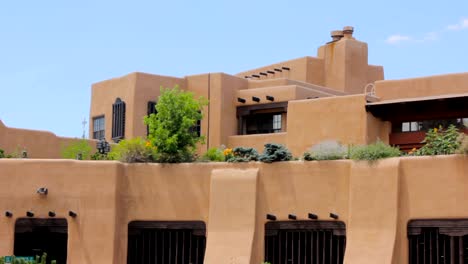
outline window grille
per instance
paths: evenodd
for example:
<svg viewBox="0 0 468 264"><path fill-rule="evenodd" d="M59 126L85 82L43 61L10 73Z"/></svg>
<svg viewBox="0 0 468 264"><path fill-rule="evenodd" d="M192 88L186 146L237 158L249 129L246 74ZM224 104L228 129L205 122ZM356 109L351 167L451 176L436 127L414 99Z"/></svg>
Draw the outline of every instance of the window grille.
<svg viewBox="0 0 468 264"><path fill-rule="evenodd" d="M206 228L204 223L199 221L189 222L169 222L163 221L159 222L149 221L134 221L129 224L128 231L128 245L127 264L157 263L166 264L185 264L189 263L196 264L202 264L204 260L205 249L206 245Z"/></svg>
<svg viewBox="0 0 468 264"><path fill-rule="evenodd" d="M449 264L455 263L460 264L464 264L468 263L468 219L445 219L441 220L413 220L408 223L409 264L428 264L430 263Z"/></svg>
<svg viewBox="0 0 468 264"><path fill-rule="evenodd" d="M112 139L114 142L118 142L125 137L125 120L126 106L124 101L123 101L119 98L118 97L112 107L113 108L112 127Z"/></svg>
<svg viewBox="0 0 468 264"><path fill-rule="evenodd" d="M265 261L275 264L281 264L285 263L292 264L309 264L313 263L334 264L343 264L346 243L345 226L343 222L335 221L275 221L269 222L265 225Z"/></svg>
<svg viewBox="0 0 468 264"><path fill-rule="evenodd" d="M98 117L94 117L93 120L93 139L104 139L105 137L105 120L104 116L100 116Z"/></svg>

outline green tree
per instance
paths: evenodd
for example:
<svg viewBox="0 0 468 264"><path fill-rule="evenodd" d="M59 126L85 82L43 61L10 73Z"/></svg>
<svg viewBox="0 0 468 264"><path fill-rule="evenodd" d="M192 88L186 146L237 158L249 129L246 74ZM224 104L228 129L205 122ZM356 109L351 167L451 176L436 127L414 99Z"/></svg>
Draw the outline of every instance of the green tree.
<svg viewBox="0 0 468 264"><path fill-rule="evenodd" d="M69 159L74 159L89 160L92 148L86 139L79 139L81 140L77 140L62 148L62 152L61 154L62 158Z"/></svg>
<svg viewBox="0 0 468 264"><path fill-rule="evenodd" d="M199 137L196 132L192 129L196 124L203 117L201 111L204 106L207 105L207 101L201 97L197 99L194 97L193 93L180 90L176 85L173 89L161 87L161 93L156 107L157 113L145 117L144 122L149 128L148 140L156 147L156 161L173 163L193 161L195 157L195 152L196 144L200 142L204 143L204 137Z"/></svg>

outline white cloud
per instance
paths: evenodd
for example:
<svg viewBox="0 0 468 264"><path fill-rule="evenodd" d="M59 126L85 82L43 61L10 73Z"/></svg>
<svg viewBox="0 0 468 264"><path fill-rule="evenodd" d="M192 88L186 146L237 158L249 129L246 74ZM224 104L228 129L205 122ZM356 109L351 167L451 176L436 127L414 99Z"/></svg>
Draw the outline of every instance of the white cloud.
<svg viewBox="0 0 468 264"><path fill-rule="evenodd" d="M457 31L458 30L467 29L468 27L468 19L466 18L459 20L459 23L447 26L447 30Z"/></svg>
<svg viewBox="0 0 468 264"><path fill-rule="evenodd" d="M423 42L434 41L438 39L439 37L439 32L428 32L421 41Z"/></svg>
<svg viewBox="0 0 468 264"><path fill-rule="evenodd" d="M389 36L386 40L387 43L390 44L394 45L399 44L403 42L411 41L413 39L409 36L402 35L397 34Z"/></svg>

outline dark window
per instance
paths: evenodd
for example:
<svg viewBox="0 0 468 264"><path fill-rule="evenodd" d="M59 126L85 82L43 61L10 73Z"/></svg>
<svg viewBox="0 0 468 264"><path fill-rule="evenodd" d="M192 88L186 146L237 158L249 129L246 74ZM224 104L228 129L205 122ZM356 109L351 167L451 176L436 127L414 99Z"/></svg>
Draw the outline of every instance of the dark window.
<svg viewBox="0 0 468 264"><path fill-rule="evenodd" d="M239 135L253 134L276 133L286 131L286 127L283 127L283 117L285 117L287 112L287 102L281 102L277 103L273 103L255 105L241 106L237 107L238 131Z"/></svg>
<svg viewBox="0 0 468 264"><path fill-rule="evenodd" d="M408 223L409 257L409 264L415 264L438 263L442 264L463 263L468 263L468 219L456 219L448 220L442 219L440 220L413 220Z"/></svg>
<svg viewBox="0 0 468 264"><path fill-rule="evenodd" d="M281 113L267 113L263 114L255 114L245 117L245 130L246 134L255 134L270 133L274 133L281 132Z"/></svg>
<svg viewBox="0 0 468 264"><path fill-rule="evenodd" d="M157 103L153 101L149 101L147 105L147 115L150 116L152 114L157 114L156 105ZM147 137L149 134L149 126L147 126Z"/></svg>
<svg viewBox="0 0 468 264"><path fill-rule="evenodd" d="M266 223L265 228L265 260L273 264L287 263L290 264L307 264L314 263L339 264L343 263L346 242L345 229L345 223L337 221L276 221Z"/></svg>
<svg viewBox="0 0 468 264"><path fill-rule="evenodd" d="M199 221L189 222L143 221L134 221L129 224L128 229L128 251L127 264L153 263L174 264L185 264L189 263L198 264L202 264L204 260L205 249L206 245L206 228L204 223Z"/></svg>
<svg viewBox="0 0 468 264"><path fill-rule="evenodd" d="M115 102L112 107L113 107L112 126L112 139L114 142L118 142L125 137L125 118L126 106L124 101L123 101L119 98L117 98Z"/></svg>
<svg viewBox="0 0 468 264"><path fill-rule="evenodd" d="M44 252L47 253L47 261L55 260L59 263L66 263L67 257L67 243L68 239L67 228L67 223L66 219L48 219L26 218L21 218L16 221L15 226L14 249L14 256L34 256L38 255L41 256Z"/></svg>
<svg viewBox="0 0 468 264"><path fill-rule="evenodd" d="M199 137L201 136L201 120L197 120L195 125L190 129L191 132L196 134L198 138ZM201 111L198 112L201 114Z"/></svg>
<svg viewBox="0 0 468 264"><path fill-rule="evenodd" d="M100 116L98 117L94 117L93 120L93 139L101 139L105 138L105 120L104 116Z"/></svg>
<svg viewBox="0 0 468 264"><path fill-rule="evenodd" d="M426 132L431 129L435 128L439 128L439 126L446 128L451 125L455 125L457 128L464 129L468 129L468 118L456 118L452 119L430 120L418 121L398 122L393 125L393 132L414 132L421 131Z"/></svg>

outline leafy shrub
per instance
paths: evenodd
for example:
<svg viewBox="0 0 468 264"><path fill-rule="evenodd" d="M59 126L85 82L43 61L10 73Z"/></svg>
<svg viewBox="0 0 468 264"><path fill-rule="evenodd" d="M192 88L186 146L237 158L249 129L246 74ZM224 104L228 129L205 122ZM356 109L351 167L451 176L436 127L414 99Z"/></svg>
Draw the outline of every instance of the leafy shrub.
<svg viewBox="0 0 468 264"><path fill-rule="evenodd" d="M400 152L399 148L390 146L386 144L381 141L378 141L369 145L352 147L350 150L350 158L354 160L363 160L374 161L380 159L400 156L401 152Z"/></svg>
<svg viewBox="0 0 468 264"><path fill-rule="evenodd" d="M43 254L41 257L36 255L35 260L16 259L13 255L11 264L46 264L47 262L47 253L43 253ZM5 262L5 257L0 257L0 264L4 264ZM54 264L58 263L55 261L57 260L53 260L49 263Z"/></svg>
<svg viewBox="0 0 468 264"><path fill-rule="evenodd" d="M111 160L113 159L106 154L103 154L97 151L98 152L96 152L92 155L90 156L91 160Z"/></svg>
<svg viewBox="0 0 468 264"><path fill-rule="evenodd" d="M265 146L263 154L259 156L259 160L263 162L270 163L280 161L287 161L292 160L292 156L289 150L284 146L280 144L270 143L268 143L263 146Z"/></svg>
<svg viewBox="0 0 468 264"><path fill-rule="evenodd" d="M156 154L155 151L155 147L148 141L143 140L140 136L135 138L126 140L121 140L117 145L113 146L112 150L108 155L110 159L118 160L123 162L132 163L141 163L153 161Z"/></svg>
<svg viewBox="0 0 468 264"><path fill-rule="evenodd" d="M0 158L5 158L4 150L2 149L0 149Z"/></svg>
<svg viewBox="0 0 468 264"><path fill-rule="evenodd" d="M237 147L232 150L232 157L227 160L229 162L242 162L257 161L259 157L258 153L254 148L246 147Z"/></svg>
<svg viewBox="0 0 468 264"><path fill-rule="evenodd" d="M221 162L225 161L225 157L222 150L218 148L209 148L206 153L201 157L200 161L210 161Z"/></svg>
<svg viewBox="0 0 468 264"><path fill-rule="evenodd" d="M201 110L208 103L203 98L195 99L193 93L182 91L177 86L172 89L168 89L161 88L161 93L156 107L157 113L145 117L144 122L148 125L149 131L148 139L156 148L156 158L158 162L169 162L171 163L193 161L195 158L195 152L196 144L200 142L204 143L204 138L198 136L196 132L192 129L202 117Z"/></svg>
<svg viewBox="0 0 468 264"><path fill-rule="evenodd" d="M468 136L463 133L461 133L460 138L460 143L459 147L456 152L456 153L461 154L467 154L468 156Z"/></svg>
<svg viewBox="0 0 468 264"><path fill-rule="evenodd" d="M305 152L303 158L307 161L318 160L316 161L323 160L336 160L343 159L347 158L348 148L338 143L339 142L328 140L330 141L324 141L317 144L311 147L309 151Z"/></svg>
<svg viewBox="0 0 468 264"><path fill-rule="evenodd" d="M80 139L75 141L64 147L62 147L62 152L61 154L62 158L67 159L89 160L92 148L88 142L88 141L84 139Z"/></svg>
<svg viewBox="0 0 468 264"><path fill-rule="evenodd" d="M414 155L441 155L454 154L460 146L460 135L457 128L453 125L450 125L445 131L441 126L438 128L430 129L426 134L426 136L423 142L425 145L418 150L414 152Z"/></svg>

